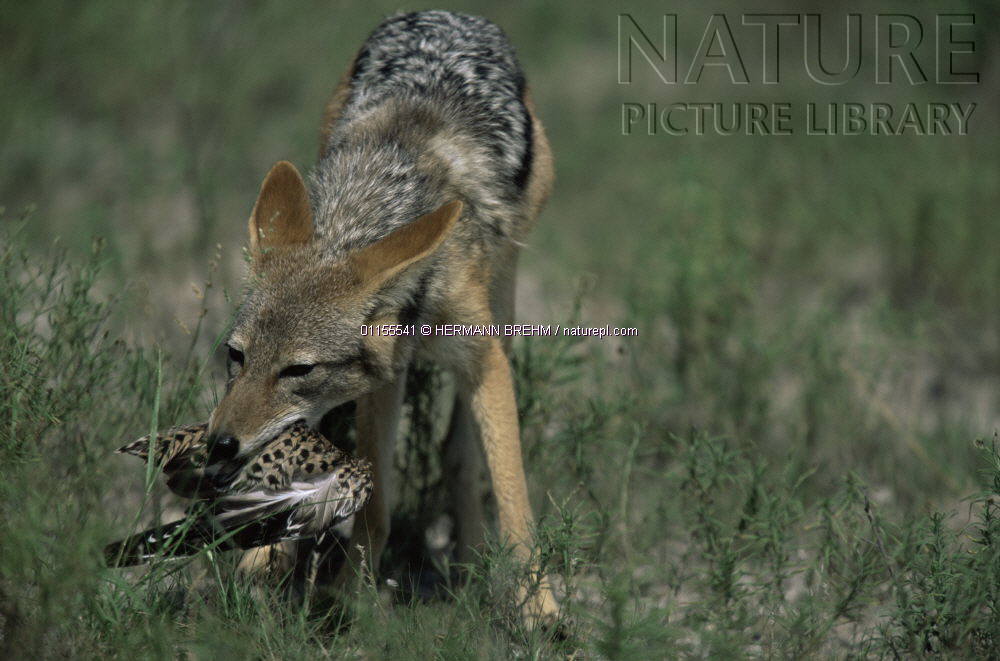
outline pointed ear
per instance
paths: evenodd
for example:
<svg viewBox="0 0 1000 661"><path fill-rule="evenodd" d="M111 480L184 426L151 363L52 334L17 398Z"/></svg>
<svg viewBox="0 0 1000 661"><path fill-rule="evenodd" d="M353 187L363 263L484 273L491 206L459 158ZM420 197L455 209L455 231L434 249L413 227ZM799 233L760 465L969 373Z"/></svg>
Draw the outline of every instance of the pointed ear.
<svg viewBox="0 0 1000 661"><path fill-rule="evenodd" d="M285 160L274 165L263 181L259 195L249 219L249 233L251 254L255 260L271 249L308 243L313 234L313 222L308 193L302 178L295 166Z"/></svg>
<svg viewBox="0 0 1000 661"><path fill-rule="evenodd" d="M392 234L365 248L351 258L363 281L372 282L382 282L399 273L408 266L430 255L443 241L463 210L463 203L457 200L446 203L439 208L394 231Z"/></svg>

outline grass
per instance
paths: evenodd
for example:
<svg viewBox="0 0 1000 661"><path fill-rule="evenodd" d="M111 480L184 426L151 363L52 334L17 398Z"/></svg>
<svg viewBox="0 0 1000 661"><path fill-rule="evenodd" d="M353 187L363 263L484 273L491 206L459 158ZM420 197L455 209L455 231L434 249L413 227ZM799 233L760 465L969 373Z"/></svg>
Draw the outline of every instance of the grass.
<svg viewBox="0 0 1000 661"><path fill-rule="evenodd" d="M389 553L384 574L400 578L401 588L371 579L342 608L308 607L281 592L262 594L233 575L232 559L209 554L192 563L164 560L142 574L103 569L100 551L111 530L121 530L133 513L120 495L129 493L125 468L108 456L117 441L140 429L200 417L208 404L199 394L201 366L185 357L144 352L115 339L107 327L119 308L92 295L103 259L99 248L77 267L57 248L42 263L22 251L23 236L6 234L0 264L3 304L2 356L0 579L4 650L10 658L132 655L137 649L154 659L178 654L281 658L304 655L468 658L555 657L578 651L613 658L647 658L660 655L726 657L749 654L788 657L846 654L906 657L934 652L980 657L997 648L1000 572L1000 449L997 438L980 439L973 450L983 474L979 487L953 512L915 513L883 504L873 488L852 472L832 477L798 460L777 461L745 438L653 429L636 418L643 402L620 394L588 393L578 338L522 343L517 350L520 403L530 465L548 484L538 532L538 556L562 593L569 639L562 641L523 628L512 601L517 572L502 548L491 548L473 569L473 578L430 597L404 583L420 581L420 564L431 560L421 545ZM432 401L424 396L411 407L402 522L431 521L441 505ZM442 378L424 370L423 380Z"/></svg>
<svg viewBox="0 0 1000 661"><path fill-rule="evenodd" d="M0 377L0 654L6 658L105 657L563 658L572 654L611 659L768 657L995 658L1000 554L997 373L1000 368L1000 227L994 221L1000 160L994 126L983 123L972 138L675 138L618 135L618 106L633 97L665 102L668 90L641 82L625 91L614 82L614 14L540 4L517 10L480 3L462 7L500 21L519 48L557 156L558 187L522 258L519 319L527 322L638 327L635 339L535 338L515 342L518 401L538 527L538 556L563 598L566 640L523 628L510 599L519 574L502 547L486 550L468 582L450 581L449 553L433 540L449 524L439 456L447 396L412 397L397 458L401 489L383 570L335 607L245 585L233 572L234 558L218 554L126 572L103 569L100 549L135 525L176 513L176 505L140 466L110 451L151 428L206 419L223 383L218 346L241 286L244 221L262 174L281 157L305 167L314 157L316 127L325 97L363 34L390 5L203 5L153 1L138 9L129 3L34 3L9 11L1 29L0 163ZM982 46L984 81L970 96L988 109L992 49ZM451 387L447 376L425 366L411 373L412 383ZM881 89L911 102L954 90ZM991 13L972 2L989 42ZM726 100L732 89L698 88Z"/></svg>

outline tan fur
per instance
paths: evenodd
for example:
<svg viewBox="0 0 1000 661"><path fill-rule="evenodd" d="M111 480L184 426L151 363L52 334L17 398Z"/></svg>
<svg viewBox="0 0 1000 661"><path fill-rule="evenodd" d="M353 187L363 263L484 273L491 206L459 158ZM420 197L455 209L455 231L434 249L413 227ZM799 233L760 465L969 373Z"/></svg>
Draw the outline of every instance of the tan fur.
<svg viewBox="0 0 1000 661"><path fill-rule="evenodd" d="M463 205L461 201L453 201L443 205L435 211L421 217L353 256L352 261L366 287L373 287L389 279L413 263L431 254L444 240L448 232L462 213Z"/></svg>
<svg viewBox="0 0 1000 661"><path fill-rule="evenodd" d="M279 161L270 171L264 180L257 200L251 213L249 224L250 245L252 254L258 256L268 250L307 243L311 239L313 232L312 214L307 190L301 176L295 166L286 161Z"/></svg>
<svg viewBox="0 0 1000 661"><path fill-rule="evenodd" d="M472 376L469 394L469 406L477 423L484 449L498 508L500 531L512 545L516 555L525 561L530 560L531 530L533 522L522 460L513 383L509 364L499 339L491 338L478 374ZM531 616L547 616L558 610L546 578L540 577L539 592L525 605Z"/></svg>
<svg viewBox="0 0 1000 661"><path fill-rule="evenodd" d="M246 437L252 435L272 422L281 418L285 412L285 408L279 403L274 401L273 381L269 379L263 383L245 381L235 382L227 395L214 410L210 418L210 429L225 429L230 433L238 437Z"/></svg>
<svg viewBox="0 0 1000 661"><path fill-rule="evenodd" d="M526 88L523 100L528 112L532 119L533 131L532 141L534 160L531 174L528 181L526 195L526 201L528 209L528 217L534 219L539 213L550 195L554 182L554 164L551 149L542 123L538 117L529 92Z"/></svg>

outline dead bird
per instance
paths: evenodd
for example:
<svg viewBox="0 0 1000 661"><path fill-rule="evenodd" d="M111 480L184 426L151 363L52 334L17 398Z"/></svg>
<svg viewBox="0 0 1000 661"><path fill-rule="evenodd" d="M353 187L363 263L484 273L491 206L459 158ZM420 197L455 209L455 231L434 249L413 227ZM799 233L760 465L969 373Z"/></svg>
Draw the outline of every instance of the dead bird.
<svg viewBox="0 0 1000 661"><path fill-rule="evenodd" d="M366 504L372 493L372 465L339 449L328 439L299 421L283 430L253 456L239 458L224 445L208 443L206 423L172 428L153 437L145 436L117 450L149 461L150 445L153 449L153 463L166 474L168 487L177 494L194 500L183 519L141 532L105 547L105 559L110 566L128 566L143 563L158 555L179 556L192 555L207 547L219 550L255 548L287 540L322 536L333 526L351 516Z"/></svg>

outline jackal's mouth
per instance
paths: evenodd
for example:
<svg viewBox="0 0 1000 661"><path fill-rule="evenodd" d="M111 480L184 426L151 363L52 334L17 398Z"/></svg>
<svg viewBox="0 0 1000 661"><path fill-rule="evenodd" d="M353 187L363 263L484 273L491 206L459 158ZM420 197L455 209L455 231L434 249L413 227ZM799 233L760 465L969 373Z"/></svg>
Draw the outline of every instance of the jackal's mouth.
<svg viewBox="0 0 1000 661"><path fill-rule="evenodd" d="M304 417L298 417L281 427L278 431L269 437L266 442L268 443L274 440L278 437L296 429L300 427L300 431L314 431L307 421Z"/></svg>
<svg viewBox="0 0 1000 661"><path fill-rule="evenodd" d="M267 426L250 442L238 444L236 456L244 458L254 455L258 450L297 425L301 425L308 430L309 427L307 421L302 415L295 415L278 421Z"/></svg>

